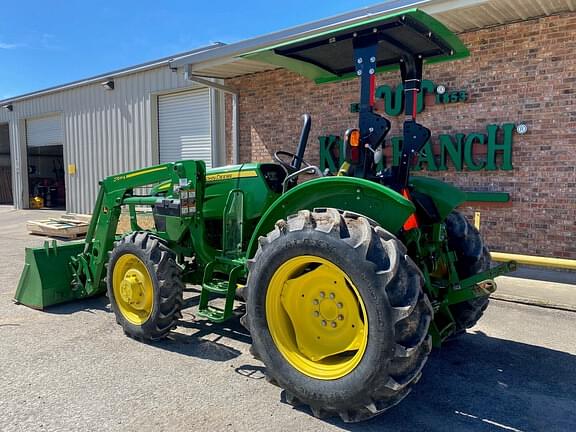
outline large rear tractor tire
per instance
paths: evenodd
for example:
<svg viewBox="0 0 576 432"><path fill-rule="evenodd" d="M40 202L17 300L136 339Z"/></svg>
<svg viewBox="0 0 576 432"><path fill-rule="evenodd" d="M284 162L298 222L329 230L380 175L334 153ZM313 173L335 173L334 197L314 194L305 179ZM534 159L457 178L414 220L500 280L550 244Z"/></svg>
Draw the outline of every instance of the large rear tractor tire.
<svg viewBox="0 0 576 432"><path fill-rule="evenodd" d="M457 255L456 269L460 278L463 279L490 269L491 257L488 249L484 244L479 232L463 215L455 211L450 214L446 220L446 224L449 246ZM467 329L473 327L479 320L488 306L489 302L489 296L484 296L453 305L450 310L456 322L456 335L464 333Z"/></svg>
<svg viewBox="0 0 576 432"><path fill-rule="evenodd" d="M391 234L362 216L333 209L318 209L313 212L305 210L277 223L274 230L260 240L259 249L251 261L247 289L247 309L246 322L253 339L252 352L265 364L267 377L284 389L286 401L294 405L307 404L316 417L338 415L346 422L359 422L378 415L402 400L418 380L431 348L428 330L432 316L432 308L422 289L423 279L420 271L407 255L404 245Z"/></svg>
<svg viewBox="0 0 576 432"><path fill-rule="evenodd" d="M180 310L183 302L183 285L180 275L180 269L175 260L175 254L158 238L147 232L133 232L117 242L109 257L107 280L107 290L112 309L118 322L123 328L127 335L136 339L147 341L161 339L176 327L177 320L182 317Z"/></svg>

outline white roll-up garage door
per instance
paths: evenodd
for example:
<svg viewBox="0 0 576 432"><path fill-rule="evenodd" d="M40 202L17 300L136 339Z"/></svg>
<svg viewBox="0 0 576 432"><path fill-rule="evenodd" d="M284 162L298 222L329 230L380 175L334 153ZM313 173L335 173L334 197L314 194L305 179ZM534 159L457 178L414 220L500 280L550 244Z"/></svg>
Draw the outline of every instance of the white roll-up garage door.
<svg viewBox="0 0 576 432"><path fill-rule="evenodd" d="M30 119L26 120L26 138L28 147L39 147L63 144L63 137L61 117L60 115L56 115L34 119Z"/></svg>
<svg viewBox="0 0 576 432"><path fill-rule="evenodd" d="M210 100L210 92L208 88L191 91L159 96L158 102L159 130L159 140L160 162L164 163L187 159L204 160L208 168L212 166L211 113Z"/></svg>

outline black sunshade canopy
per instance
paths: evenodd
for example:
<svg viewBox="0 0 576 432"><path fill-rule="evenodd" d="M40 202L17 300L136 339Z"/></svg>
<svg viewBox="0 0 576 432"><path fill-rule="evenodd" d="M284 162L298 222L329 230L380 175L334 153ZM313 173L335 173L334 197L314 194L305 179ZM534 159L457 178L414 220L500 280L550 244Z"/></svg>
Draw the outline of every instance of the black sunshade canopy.
<svg viewBox="0 0 576 432"><path fill-rule="evenodd" d="M353 25L342 26L326 32L258 50L243 56L247 58L272 64L286 68L312 79L319 83L328 82L353 77L355 70L353 47L354 38L370 34L377 34L378 39L377 68L378 72L397 68L403 55L421 56L428 63L452 60L468 56L468 51L456 35L449 31L443 24L421 11L415 9L383 17L369 19Z"/></svg>

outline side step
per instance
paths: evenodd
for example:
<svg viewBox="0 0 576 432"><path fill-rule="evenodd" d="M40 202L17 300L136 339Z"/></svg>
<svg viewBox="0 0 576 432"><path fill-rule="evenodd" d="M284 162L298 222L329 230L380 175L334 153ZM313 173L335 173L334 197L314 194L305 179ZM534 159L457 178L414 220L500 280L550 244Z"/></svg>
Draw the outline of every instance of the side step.
<svg viewBox="0 0 576 432"><path fill-rule="evenodd" d="M233 315L234 302L238 280L245 274L245 260L242 253L243 223L244 217L244 194L242 190L236 189L229 192L223 214L223 244L222 253L205 267L199 306L198 315L211 321L219 323L225 321ZM225 305L223 309L210 304L214 297L225 297ZM223 275L228 275L228 279L222 278Z"/></svg>
<svg viewBox="0 0 576 432"><path fill-rule="evenodd" d="M233 316L233 310L237 284L240 277L244 275L245 268L244 263L238 260L233 260L217 257L215 261L210 262L205 268L201 294L198 309L198 316L202 317L214 322L221 323ZM225 297L225 305L223 309L210 304L213 299ZM215 273L229 275L228 280L222 279L215 277Z"/></svg>

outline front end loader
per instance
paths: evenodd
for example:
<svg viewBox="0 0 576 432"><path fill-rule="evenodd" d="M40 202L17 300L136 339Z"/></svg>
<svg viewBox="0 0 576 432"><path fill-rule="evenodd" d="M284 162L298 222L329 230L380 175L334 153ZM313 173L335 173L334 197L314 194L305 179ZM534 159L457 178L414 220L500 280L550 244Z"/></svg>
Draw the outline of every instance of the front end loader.
<svg viewBox="0 0 576 432"><path fill-rule="evenodd" d="M284 389L288 404L309 406L316 417L338 415L347 423L372 418L400 402L418 381L431 349L477 323L496 287L494 277L514 269L514 262L491 267L490 255L478 231L456 209L465 200L465 194L453 186L431 178L410 176L412 161L430 138L430 131L415 120L424 64L463 58L469 51L442 24L420 11L412 10L351 24L246 54L246 58L290 69L320 83L358 77L360 85L359 122L345 132L346 160L336 175L325 174L304 159L312 119L307 114L296 152L277 151L273 163L249 163L206 170L203 161L183 160L116 175L103 179L85 241L26 250L26 262L16 295L16 301L38 309L107 292L116 319L127 335L146 342L163 338L180 323L184 291L196 290L199 295L197 317L218 323L239 318L253 336L252 353L265 364L268 377ZM387 170L377 170L391 122L374 111L375 76L378 72L400 68L406 103L400 164ZM150 207L154 217L154 229L139 227L137 208ZM130 215L131 230L122 236L115 233L122 210ZM301 182L304 173L315 177ZM148 186L149 194L137 193Z"/></svg>

